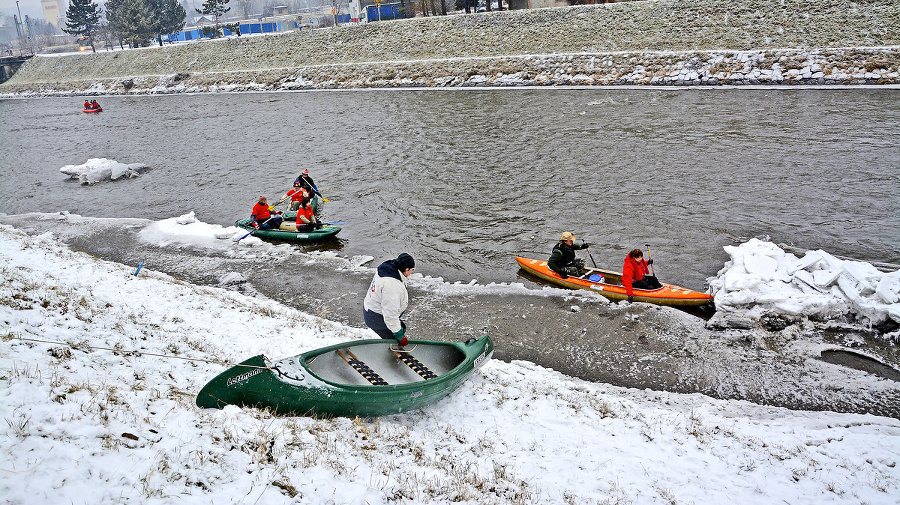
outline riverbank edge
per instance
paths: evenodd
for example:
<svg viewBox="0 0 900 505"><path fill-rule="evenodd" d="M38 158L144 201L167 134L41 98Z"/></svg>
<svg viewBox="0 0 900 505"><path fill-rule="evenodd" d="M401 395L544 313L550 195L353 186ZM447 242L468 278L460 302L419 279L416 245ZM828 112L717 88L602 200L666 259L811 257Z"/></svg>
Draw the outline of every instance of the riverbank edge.
<svg viewBox="0 0 900 505"><path fill-rule="evenodd" d="M814 3L803 0L749 0L740 4L710 0L647 0L638 2L430 17L249 37L234 37L143 49L33 58L0 88L0 96L46 96L374 88L443 87L576 86L867 85L900 85L900 3L887 0L823 0Z"/></svg>
<svg viewBox="0 0 900 505"><path fill-rule="evenodd" d="M51 83L6 84L3 96L51 96L147 94L373 88L444 87L576 86L624 86L821 85L900 85L900 46L873 48L845 48L809 51L796 49L749 51L624 52L563 54L330 64L270 69L194 72L80 79Z"/></svg>

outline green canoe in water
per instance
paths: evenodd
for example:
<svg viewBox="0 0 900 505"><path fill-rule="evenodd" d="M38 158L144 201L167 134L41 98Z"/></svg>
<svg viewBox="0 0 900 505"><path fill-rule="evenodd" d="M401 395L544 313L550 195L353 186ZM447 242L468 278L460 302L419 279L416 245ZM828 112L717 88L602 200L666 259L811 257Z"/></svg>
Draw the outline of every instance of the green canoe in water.
<svg viewBox="0 0 900 505"><path fill-rule="evenodd" d="M419 408L441 399L459 386L493 355L494 345L488 336L461 342L411 340L405 348L398 347L395 341L382 339L366 340L337 344L273 362L261 354L221 373L202 388L195 403L202 408L222 408L228 404L268 409L278 414L299 415L328 415L352 417L368 417L388 415Z"/></svg>
<svg viewBox="0 0 900 505"><path fill-rule="evenodd" d="M257 230L253 232L253 236L261 238L298 242L311 242L322 241L333 237L342 229L338 226L330 225L326 225L319 229L308 232L286 231L288 230L275 229ZM235 221L235 226L252 232L255 229L250 225L251 219L247 218Z"/></svg>

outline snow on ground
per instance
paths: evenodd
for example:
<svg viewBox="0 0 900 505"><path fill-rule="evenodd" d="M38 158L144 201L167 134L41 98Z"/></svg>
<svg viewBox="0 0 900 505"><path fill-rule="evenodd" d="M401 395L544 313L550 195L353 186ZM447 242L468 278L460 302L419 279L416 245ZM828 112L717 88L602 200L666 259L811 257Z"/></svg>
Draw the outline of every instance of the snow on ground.
<svg viewBox="0 0 900 505"><path fill-rule="evenodd" d="M79 165L66 165L60 168L60 172L70 176L70 178L76 178L83 184L94 184L99 182L118 179L122 177L131 178L138 177L140 172L146 168L146 165L138 163L132 164L126 164L104 158L89 158L86 163Z"/></svg>
<svg viewBox="0 0 900 505"><path fill-rule="evenodd" d="M885 273L866 262L841 260L822 250L809 251L801 258L786 252L774 244L756 239L752 239L738 246L725 246L725 250L732 258L710 283L717 310L729 312L742 312L752 318L757 318L764 312L773 310L783 314L812 316L823 320L850 317L869 324L879 324L891 319L900 324L900 271Z"/></svg>
<svg viewBox="0 0 900 505"><path fill-rule="evenodd" d="M67 503L267 503L323 504L456 503L821 504L826 503L895 504L900 492L900 420L866 415L797 411L705 397L620 388L576 380L526 362L491 361L447 398L417 411L374 419L278 417L253 409L205 410L194 406L195 392L228 365L261 352L276 359L343 341L372 337L371 333L307 315L272 301L217 288L196 286L146 268L135 277L133 267L104 261L67 249L51 234L30 237L6 225L0 226L0 380L0 400L4 421L0 426L0 493L8 504Z"/></svg>

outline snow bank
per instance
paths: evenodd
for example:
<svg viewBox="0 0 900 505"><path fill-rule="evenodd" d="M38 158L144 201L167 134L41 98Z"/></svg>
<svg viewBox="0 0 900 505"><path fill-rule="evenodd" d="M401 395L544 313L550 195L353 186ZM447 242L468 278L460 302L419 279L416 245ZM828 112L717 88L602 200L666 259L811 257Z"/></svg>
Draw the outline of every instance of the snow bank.
<svg viewBox="0 0 900 505"><path fill-rule="evenodd" d="M732 258L709 282L717 310L742 314L756 320L764 313L771 312L824 320L847 318L870 324L881 324L890 319L900 324L900 271L883 273L869 263L839 259L822 250L809 251L801 258L786 252L773 243L753 239L736 247L727 245L724 249Z"/></svg>
<svg viewBox="0 0 900 505"><path fill-rule="evenodd" d="M118 179L122 177L133 178L139 176L139 172L145 169L146 165L137 163L133 164L125 164L104 158L90 158L85 164L79 165L66 165L60 168L60 172L70 176L70 178L77 178L83 184L94 184L102 181Z"/></svg>
<svg viewBox="0 0 900 505"><path fill-rule="evenodd" d="M255 236L247 236L248 231L234 226L224 227L217 224L211 224L200 221L196 218L193 210L181 216L152 222L139 232L138 239L162 247L177 245L203 247L213 249L221 249L233 247L236 243L241 246L259 246L265 243Z"/></svg>
<svg viewBox="0 0 900 505"><path fill-rule="evenodd" d="M870 415L794 411L708 397L627 389L577 380L527 362L491 360L451 395L425 408L378 419L321 419L277 416L253 408L200 409L193 403L197 391L230 363L261 353L276 359L343 341L372 337L370 332L310 316L270 300L241 295L224 289L191 285L147 268L136 278L131 267L99 260L60 245L51 233L30 237L7 226L0 226L0 364L4 381L0 391L0 457L6 476L0 480L0 496L11 505L46 503L135 504L179 503L342 504L389 504L630 503L649 505L678 503L764 505L773 503L894 505L900 492L900 420Z"/></svg>

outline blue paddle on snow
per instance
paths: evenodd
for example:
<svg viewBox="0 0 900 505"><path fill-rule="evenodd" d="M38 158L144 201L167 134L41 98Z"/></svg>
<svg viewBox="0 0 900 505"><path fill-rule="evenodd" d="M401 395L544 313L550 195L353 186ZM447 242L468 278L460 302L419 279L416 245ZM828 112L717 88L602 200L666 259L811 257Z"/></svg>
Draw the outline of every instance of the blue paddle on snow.
<svg viewBox="0 0 900 505"><path fill-rule="evenodd" d="M234 241L236 243L251 235L257 231L258 231L258 228L252 230L243 236ZM264 224L271 220L274 216L269 217L271 218L266 219L263 223Z"/></svg>

